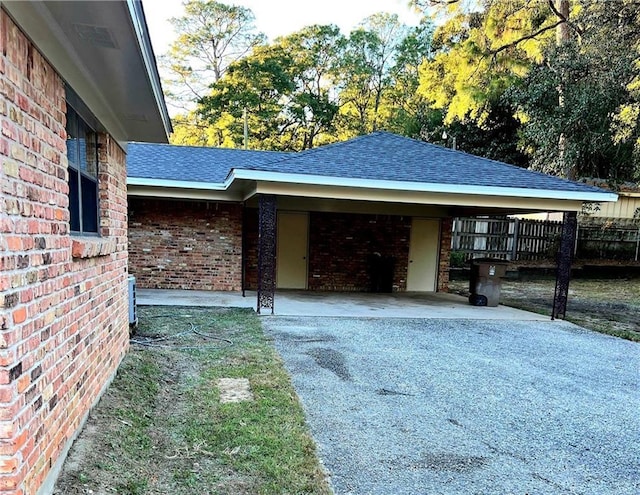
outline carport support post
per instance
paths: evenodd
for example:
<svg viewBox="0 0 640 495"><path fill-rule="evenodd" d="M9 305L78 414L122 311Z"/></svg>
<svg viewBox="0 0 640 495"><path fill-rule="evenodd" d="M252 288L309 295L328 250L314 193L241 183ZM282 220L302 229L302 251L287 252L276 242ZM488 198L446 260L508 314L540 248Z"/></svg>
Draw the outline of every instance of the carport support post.
<svg viewBox="0 0 640 495"><path fill-rule="evenodd" d="M262 309L271 309L271 314L274 314L274 299L276 275L276 228L277 223L276 198L274 195L260 195L258 199L259 210L258 211L258 279L257 302L257 313L260 314Z"/></svg>
<svg viewBox="0 0 640 495"><path fill-rule="evenodd" d="M566 312L572 261L574 252L577 227L577 212L565 212L563 216L563 225L560 246L557 257L556 283L551 319L564 319Z"/></svg>

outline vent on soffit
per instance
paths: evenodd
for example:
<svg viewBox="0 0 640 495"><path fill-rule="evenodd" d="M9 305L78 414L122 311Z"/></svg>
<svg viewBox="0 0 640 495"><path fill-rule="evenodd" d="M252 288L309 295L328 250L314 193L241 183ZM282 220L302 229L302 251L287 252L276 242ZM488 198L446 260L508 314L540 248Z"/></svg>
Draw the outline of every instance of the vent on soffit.
<svg viewBox="0 0 640 495"><path fill-rule="evenodd" d="M99 26L84 24L73 24L74 28L79 38L97 47L117 49L118 47L112 35L111 31L107 28Z"/></svg>

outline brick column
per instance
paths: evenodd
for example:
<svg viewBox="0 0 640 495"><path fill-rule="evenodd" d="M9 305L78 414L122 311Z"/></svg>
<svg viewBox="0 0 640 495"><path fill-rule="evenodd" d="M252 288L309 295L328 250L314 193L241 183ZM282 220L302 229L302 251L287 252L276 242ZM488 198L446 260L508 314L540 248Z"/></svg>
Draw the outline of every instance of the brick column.
<svg viewBox="0 0 640 495"><path fill-rule="evenodd" d="M447 217L442 219L441 218L440 231L440 242L438 275L437 288L437 292L448 292L449 288L449 274L450 266L451 246L453 217Z"/></svg>

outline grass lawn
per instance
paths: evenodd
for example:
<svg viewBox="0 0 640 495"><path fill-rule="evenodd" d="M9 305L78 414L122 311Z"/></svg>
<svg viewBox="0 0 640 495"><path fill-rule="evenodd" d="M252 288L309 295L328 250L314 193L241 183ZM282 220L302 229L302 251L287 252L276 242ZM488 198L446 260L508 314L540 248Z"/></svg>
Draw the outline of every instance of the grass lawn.
<svg viewBox="0 0 640 495"><path fill-rule="evenodd" d="M130 351L125 358L112 385L92 414L83 432L74 445L57 484L55 493L64 494L96 493L139 494L331 494L315 453L315 446L307 430L302 410L288 376L278 355L263 333L258 317L250 310L203 308L147 307L139 309L140 325ZM220 403L219 378L248 378L254 399L236 403Z"/></svg>
<svg viewBox="0 0 640 495"><path fill-rule="evenodd" d="M570 288L566 319L583 327L604 333L635 341L640 341L640 279L611 279L603 280L575 279L570 282ZM537 279L533 280L503 280L500 303L505 305L543 314L551 315L555 285L555 279ZM468 281L455 280L450 283L450 291L468 296Z"/></svg>

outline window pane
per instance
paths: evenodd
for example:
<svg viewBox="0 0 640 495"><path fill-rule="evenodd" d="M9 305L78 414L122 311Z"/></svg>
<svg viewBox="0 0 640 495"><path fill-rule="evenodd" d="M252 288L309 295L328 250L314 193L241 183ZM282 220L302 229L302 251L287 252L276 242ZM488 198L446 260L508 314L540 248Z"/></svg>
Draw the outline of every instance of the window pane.
<svg viewBox="0 0 640 495"><path fill-rule="evenodd" d="M98 232L98 192L97 183L90 178L81 175L82 201L82 222L83 232L89 232L93 233Z"/></svg>
<svg viewBox="0 0 640 495"><path fill-rule="evenodd" d="M80 169L93 177L97 177L97 151L96 134L92 129L87 126L85 122L78 118L79 138Z"/></svg>
<svg viewBox="0 0 640 495"><path fill-rule="evenodd" d="M78 172L72 168L68 168L69 176L69 199L70 221L70 227L71 231L78 232L80 231L80 216L79 193Z"/></svg>
<svg viewBox="0 0 640 495"><path fill-rule="evenodd" d="M77 139L78 135L77 130L77 115L72 108L68 107L67 110L67 120L66 124L67 142L66 140L67 148L67 155L69 166L73 167L77 169L79 165L78 162L78 149L77 151L78 144Z"/></svg>

